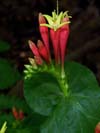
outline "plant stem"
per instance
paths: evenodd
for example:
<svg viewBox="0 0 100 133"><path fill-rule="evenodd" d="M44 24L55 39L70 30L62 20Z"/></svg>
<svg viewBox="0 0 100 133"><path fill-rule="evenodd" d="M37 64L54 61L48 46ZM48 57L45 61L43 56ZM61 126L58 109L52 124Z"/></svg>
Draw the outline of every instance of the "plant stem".
<svg viewBox="0 0 100 133"><path fill-rule="evenodd" d="M63 94L65 97L68 96L68 83L67 83L66 76L65 76L65 72L63 71L63 76L61 77L61 74L60 75L59 68L57 69L57 67L55 68L54 66L52 70L49 70L49 72L56 78L59 84L61 89L62 90ZM52 71L53 70L53 71Z"/></svg>
<svg viewBox="0 0 100 133"><path fill-rule="evenodd" d="M53 63L52 63L50 67L45 67L44 71L42 68L42 72L47 72L53 75L57 80L61 90L63 92L63 96L66 97L67 97L69 93L67 80L66 77L64 70L62 68L63 72L62 70L62 76L61 74L59 66L57 67L55 67Z"/></svg>
<svg viewBox="0 0 100 133"><path fill-rule="evenodd" d="M62 64L61 74L61 78L62 80L66 77L64 69L64 66Z"/></svg>
<svg viewBox="0 0 100 133"><path fill-rule="evenodd" d="M60 78L59 80L58 78L58 81L62 90L65 97L68 96L68 85L65 78L64 79Z"/></svg>
<svg viewBox="0 0 100 133"><path fill-rule="evenodd" d="M58 0L57 1L57 16L59 13L59 4Z"/></svg>

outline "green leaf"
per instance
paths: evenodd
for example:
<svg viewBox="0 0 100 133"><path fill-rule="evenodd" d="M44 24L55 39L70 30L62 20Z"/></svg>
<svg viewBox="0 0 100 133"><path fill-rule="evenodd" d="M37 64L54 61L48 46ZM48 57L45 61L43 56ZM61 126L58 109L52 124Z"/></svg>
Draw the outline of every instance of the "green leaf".
<svg viewBox="0 0 100 133"><path fill-rule="evenodd" d="M59 101L61 97L62 93L59 88L59 85L57 81L51 74L47 73L43 72L45 73L40 72L42 73L33 73L33 76L31 73L31 77L26 79L25 78L24 85L24 92L26 100L29 105L33 110L34 111L43 115L49 115L53 110L56 105Z"/></svg>
<svg viewBox="0 0 100 133"><path fill-rule="evenodd" d="M95 77L91 71L85 67L76 63L69 63L71 62L67 63L66 62L65 69L67 75L68 83L70 91L69 96L64 98L63 96L61 100L58 104L57 104L55 109L50 116L46 122L42 125L41 129L41 133L94 133L96 124L100 121L100 89L95 78Z"/></svg>
<svg viewBox="0 0 100 133"><path fill-rule="evenodd" d="M0 117L0 128L4 122L7 121L7 127L13 126L12 125L12 124L15 119L12 114L13 113L6 114L8 113L4 113L2 114L1 112Z"/></svg>
<svg viewBox="0 0 100 133"><path fill-rule="evenodd" d="M33 133L34 130L34 133L40 133L40 126L46 119L46 117L42 115L40 115L36 113L33 113L30 115L25 119L24 120L21 124L21 128L24 128L22 129L27 128L29 129L27 133L31 133L32 132Z"/></svg>
<svg viewBox="0 0 100 133"><path fill-rule="evenodd" d="M10 46L7 42L0 40L0 52L4 52L10 49Z"/></svg>
<svg viewBox="0 0 100 133"><path fill-rule="evenodd" d="M7 125L8 129L7 127L7 133L14 133L12 132L17 133L40 133L40 124L44 122L45 118L44 116L39 115L35 113L31 114L31 113L27 116L25 116L24 120L20 121L16 121L12 114L6 115L4 115L0 116L0 127L1 127L5 119L7 121Z"/></svg>
<svg viewBox="0 0 100 133"><path fill-rule="evenodd" d="M17 70L13 69L13 68L9 62L8 61L1 58L0 59L0 89L5 89L12 86L13 85L18 81L21 77Z"/></svg>

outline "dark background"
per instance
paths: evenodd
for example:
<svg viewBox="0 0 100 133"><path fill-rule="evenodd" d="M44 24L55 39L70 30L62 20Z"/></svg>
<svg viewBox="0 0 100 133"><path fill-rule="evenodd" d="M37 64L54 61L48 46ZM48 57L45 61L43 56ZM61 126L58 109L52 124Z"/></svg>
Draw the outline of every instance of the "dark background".
<svg viewBox="0 0 100 133"><path fill-rule="evenodd" d="M38 13L41 12L47 14L51 14L51 13L55 8L56 10L56 1L52 0L2 0L4 1L0 1L0 39L4 40L10 43L11 47L10 51L1 54L0 56L6 58L10 60L14 63L16 68L22 73L24 68L24 64L29 62L28 61L28 56L32 56L27 41L30 39L34 41L35 43L39 38L40 40L40 36L38 28ZM67 60L73 60L81 63L85 65L91 69L94 73L96 77L100 84L100 0L59 0L59 11L63 10L64 11L68 10L70 15L72 16L70 27L70 35L68 43L68 53L66 57Z"/></svg>

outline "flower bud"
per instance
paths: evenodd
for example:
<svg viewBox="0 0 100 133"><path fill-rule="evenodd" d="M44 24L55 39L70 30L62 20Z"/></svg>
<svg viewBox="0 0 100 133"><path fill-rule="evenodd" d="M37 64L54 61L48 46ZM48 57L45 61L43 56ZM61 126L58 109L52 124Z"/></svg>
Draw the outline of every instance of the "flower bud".
<svg viewBox="0 0 100 133"><path fill-rule="evenodd" d="M39 27L41 36L43 41L48 53L50 59L50 55L49 42L49 34L48 27L44 26L41 26L41 24L46 24L46 21L44 16L40 13L39 14L39 22L40 26Z"/></svg>
<svg viewBox="0 0 100 133"><path fill-rule="evenodd" d="M42 42L43 41L38 40L37 44L39 51L40 54L47 63L50 63L50 57L49 56L46 48Z"/></svg>

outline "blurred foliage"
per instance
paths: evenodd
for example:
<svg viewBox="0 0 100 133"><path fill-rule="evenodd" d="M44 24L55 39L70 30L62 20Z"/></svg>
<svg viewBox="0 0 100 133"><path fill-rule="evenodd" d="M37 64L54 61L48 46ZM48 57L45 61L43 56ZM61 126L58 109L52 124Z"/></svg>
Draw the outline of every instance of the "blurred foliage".
<svg viewBox="0 0 100 133"><path fill-rule="evenodd" d="M18 132L25 133L33 133L33 130L36 133L40 132L39 131L39 126L43 121L43 119L44 121L43 116L37 114L32 112L32 110L30 109L25 101L17 97L4 95L0 95L0 128L4 122L5 121L7 121L7 133L13 133L11 132L20 133ZM12 108L15 107L18 109L16 110L22 110L24 114L24 119L20 121L15 119L14 115L13 117Z"/></svg>
<svg viewBox="0 0 100 133"><path fill-rule="evenodd" d="M6 60L7 59L0 58L0 89L6 89L14 85L17 81L21 79L21 76L17 70L13 68L13 65L11 65L10 61ZM0 40L0 52L4 52L10 49L10 44L7 43L7 42Z"/></svg>
<svg viewBox="0 0 100 133"><path fill-rule="evenodd" d="M6 89L10 87L16 83L21 77L17 70L15 70L7 60L0 58L0 89Z"/></svg>
<svg viewBox="0 0 100 133"><path fill-rule="evenodd" d="M43 117L33 112L29 107L25 101L25 100L14 96L10 95L9 96L10 91L13 92L12 88L13 89L18 89L13 87L17 85L15 84L20 81L22 78L21 74L18 71L11 62L12 61L5 58L4 59L4 55L1 59L0 57L0 92L1 90L0 99L0 126L1 128L3 124L6 120L7 122L7 133L13 133L11 132L20 133L18 132L25 133L31 133L35 132L36 133L40 132L39 126L41 122L43 122L44 119L42 119ZM9 53L10 48L10 44L9 44L6 42L1 40L0 43L0 51L1 57L7 50ZM16 120L14 116L13 115L12 110L14 106L17 110L22 110L24 115L24 119L22 120ZM5 89L8 89L8 94L7 92ZM20 89L22 89L21 86Z"/></svg>
<svg viewBox="0 0 100 133"><path fill-rule="evenodd" d="M0 110L10 110L13 108L11 107L16 107L16 108L24 110L25 113L28 113L29 111L28 105L27 105L25 101L17 97L11 96L7 95L9 96L5 95L1 94L3 95L0 95Z"/></svg>
<svg viewBox="0 0 100 133"><path fill-rule="evenodd" d="M8 43L4 41L0 40L0 52L4 52L10 49L10 47L9 43Z"/></svg>

